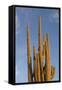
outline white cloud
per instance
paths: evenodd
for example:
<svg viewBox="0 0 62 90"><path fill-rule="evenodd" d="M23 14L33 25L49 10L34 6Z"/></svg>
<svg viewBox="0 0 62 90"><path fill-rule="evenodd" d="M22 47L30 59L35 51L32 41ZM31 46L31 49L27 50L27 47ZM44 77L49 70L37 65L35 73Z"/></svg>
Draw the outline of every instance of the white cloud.
<svg viewBox="0 0 62 90"><path fill-rule="evenodd" d="M16 65L16 76L17 78L20 73L20 70L17 64Z"/></svg>
<svg viewBox="0 0 62 90"><path fill-rule="evenodd" d="M59 22L59 15L58 11L54 11L56 12L51 13L49 18L50 22L60 23Z"/></svg>
<svg viewBox="0 0 62 90"><path fill-rule="evenodd" d="M17 63L16 65L16 71L15 69L16 76L16 82L20 82L20 67Z"/></svg>
<svg viewBox="0 0 62 90"><path fill-rule="evenodd" d="M17 14L16 15L16 34L18 34L20 30L20 24Z"/></svg>

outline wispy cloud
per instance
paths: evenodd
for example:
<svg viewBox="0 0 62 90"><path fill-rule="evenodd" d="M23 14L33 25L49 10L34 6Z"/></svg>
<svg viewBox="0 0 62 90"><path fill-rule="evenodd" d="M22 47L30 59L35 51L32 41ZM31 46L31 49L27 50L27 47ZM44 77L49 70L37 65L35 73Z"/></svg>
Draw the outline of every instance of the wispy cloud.
<svg viewBox="0 0 62 90"><path fill-rule="evenodd" d="M56 12L51 13L49 18L50 22L60 23L59 22L59 15L58 11L54 11Z"/></svg>
<svg viewBox="0 0 62 90"><path fill-rule="evenodd" d="M20 24L17 14L16 15L16 34L18 34L20 30Z"/></svg>
<svg viewBox="0 0 62 90"><path fill-rule="evenodd" d="M17 78L20 73L20 68L17 66L20 66L16 64L16 76Z"/></svg>
<svg viewBox="0 0 62 90"><path fill-rule="evenodd" d="M20 80L20 67L17 63L16 65L16 82L19 82Z"/></svg>

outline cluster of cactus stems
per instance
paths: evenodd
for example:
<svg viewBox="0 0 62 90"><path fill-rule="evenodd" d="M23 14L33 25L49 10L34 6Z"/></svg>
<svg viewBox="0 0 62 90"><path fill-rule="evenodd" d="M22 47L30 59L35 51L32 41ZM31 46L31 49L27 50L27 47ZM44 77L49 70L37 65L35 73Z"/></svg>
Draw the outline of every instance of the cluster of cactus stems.
<svg viewBox="0 0 62 90"><path fill-rule="evenodd" d="M41 32L41 28L42 30L41 25L42 25L41 22L41 16L39 16L39 20L38 31L38 50L36 53L36 49L34 45L33 48L33 71L32 68L32 61L31 54L31 50L30 46L31 48L30 43L30 33L28 25L27 26L27 50L28 64L28 81L31 82L41 82L50 81L54 78L55 74L55 67L52 66L50 60L50 52L49 37L47 32L46 34L43 41L42 42L42 38L41 35L42 37Z"/></svg>

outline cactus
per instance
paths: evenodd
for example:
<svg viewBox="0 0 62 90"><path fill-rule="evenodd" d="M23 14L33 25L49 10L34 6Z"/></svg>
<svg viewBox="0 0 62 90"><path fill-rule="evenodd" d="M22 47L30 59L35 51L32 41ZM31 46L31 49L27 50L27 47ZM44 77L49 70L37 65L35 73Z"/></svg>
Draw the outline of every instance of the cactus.
<svg viewBox="0 0 62 90"><path fill-rule="evenodd" d="M31 54L30 41L30 34L28 24L27 26L27 51L28 63L28 78L29 82L32 82L33 81L32 74L32 63L31 58Z"/></svg>
<svg viewBox="0 0 62 90"><path fill-rule="evenodd" d="M55 74L56 70L55 72L55 66L54 68L51 64L51 76L50 80L52 80L54 78ZM46 67L45 66L43 68L44 76L45 82L46 80Z"/></svg>
<svg viewBox="0 0 62 90"><path fill-rule="evenodd" d="M55 74L55 67L52 66L50 60L50 45L49 40L48 33L46 34L44 40L42 44L42 39L41 35L42 37L41 32L41 17L39 17L39 22L38 37L38 51L36 54L36 49L37 48L33 47L33 62L34 60L33 64L33 68L34 68L32 73L32 64L31 55L30 40L30 34L28 25L27 27L27 50L28 64L28 81L31 82L43 82L50 81L54 78Z"/></svg>
<svg viewBox="0 0 62 90"><path fill-rule="evenodd" d="M37 58L36 53L36 49L33 45L33 54L34 58L33 56L34 65L33 63L34 70L33 75L34 73L34 82L38 81L37 80Z"/></svg>
<svg viewBox="0 0 62 90"><path fill-rule="evenodd" d="M44 81L43 68L43 63L42 50L42 43L41 30L41 17L39 17L39 28L38 32L39 30L38 35L38 48L39 58L40 68L40 72L41 76L40 77L41 81Z"/></svg>
<svg viewBox="0 0 62 90"><path fill-rule="evenodd" d="M48 35L49 34L46 34L45 43L45 65L46 69L45 67L46 71L46 81L49 81L51 77L51 70L50 57L50 53L49 42L48 38L49 40Z"/></svg>
<svg viewBox="0 0 62 90"><path fill-rule="evenodd" d="M55 70L55 67L51 66L51 81L54 77L56 72Z"/></svg>

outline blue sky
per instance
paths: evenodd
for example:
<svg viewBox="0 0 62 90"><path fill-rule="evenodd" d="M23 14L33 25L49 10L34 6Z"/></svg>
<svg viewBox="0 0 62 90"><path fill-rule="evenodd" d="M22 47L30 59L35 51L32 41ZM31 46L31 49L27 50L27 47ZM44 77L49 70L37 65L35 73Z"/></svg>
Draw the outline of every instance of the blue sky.
<svg viewBox="0 0 62 90"><path fill-rule="evenodd" d="M29 25L30 31L30 36L31 48L32 60L33 58L33 45L35 46L37 51L38 51L38 20L39 16L41 16L42 24L42 38L44 38L46 32L50 33L49 34L50 50L50 55L51 53L50 59L51 57L51 63L56 69L56 74L54 78L52 79L55 80L59 80L59 13L58 9L44 9L30 8L16 7L16 17L15 15L16 19L16 83L19 83L28 82L28 70L27 66L28 68L27 61L27 29L26 31L27 27L27 23Z"/></svg>

